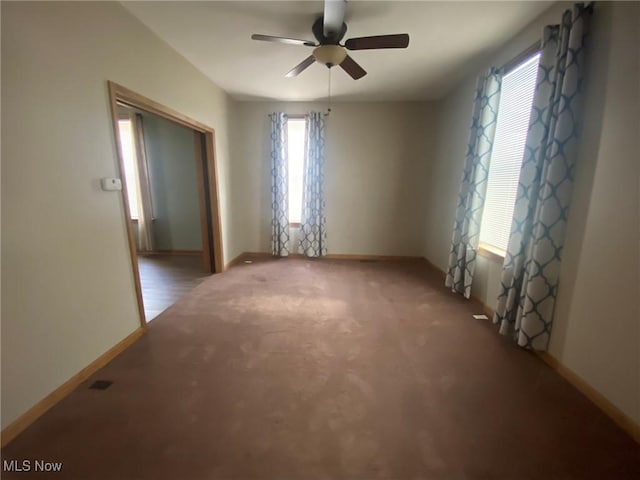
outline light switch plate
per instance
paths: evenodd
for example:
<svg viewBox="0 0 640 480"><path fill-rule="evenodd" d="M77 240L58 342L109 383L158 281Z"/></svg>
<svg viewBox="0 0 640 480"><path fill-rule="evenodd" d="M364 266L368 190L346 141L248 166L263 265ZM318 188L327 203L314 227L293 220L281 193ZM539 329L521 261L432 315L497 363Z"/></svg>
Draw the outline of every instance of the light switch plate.
<svg viewBox="0 0 640 480"><path fill-rule="evenodd" d="M122 184L121 179L117 178L106 177L101 179L101 188L105 191L118 191L122 190Z"/></svg>

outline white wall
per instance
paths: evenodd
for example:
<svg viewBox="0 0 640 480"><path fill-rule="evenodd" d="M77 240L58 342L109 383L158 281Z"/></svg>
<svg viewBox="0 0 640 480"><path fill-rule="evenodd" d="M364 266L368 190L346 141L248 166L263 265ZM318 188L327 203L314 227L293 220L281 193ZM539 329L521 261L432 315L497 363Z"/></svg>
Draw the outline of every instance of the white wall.
<svg viewBox="0 0 640 480"><path fill-rule="evenodd" d="M597 2L591 30L592 54L587 76L584 132L576 173L573 202L569 220L550 353L594 387L636 422L640 422L640 312L638 307L640 247L638 182L640 175L638 138L640 113L638 58L639 4ZM425 256L442 270L446 269L456 201L466 148L475 80L474 74L438 103L437 154L431 170L424 251ZM502 64L533 43L540 35L543 24L557 23L566 4L558 4L546 12L492 57L486 60L482 68ZM478 263L472 293L490 306L495 306L502 263L482 257Z"/></svg>
<svg viewBox="0 0 640 480"><path fill-rule="evenodd" d="M328 250L330 254L355 254L422 256L421 234L425 205L425 193L424 185L429 162L425 159L432 145L433 117L428 105L417 103L341 103L333 105L331 115L326 118L325 186ZM234 193L234 201L244 205L244 214L236 227L241 231L244 251L270 251L271 218L269 121L267 115L271 112L303 113L313 110L326 112L326 104L248 102L238 102L234 117L234 143L233 176L239 187Z"/></svg>
<svg viewBox="0 0 640 480"><path fill-rule="evenodd" d="M138 327L138 317L126 235L124 207L119 193L100 191L98 179L117 175L116 155L109 111L106 81L110 79L215 128L221 187L221 209L225 247L234 243L229 220L231 215L227 118L230 105L228 96L115 2L23 3L2 2L2 316L2 428ZM236 253L231 247L224 252L227 260Z"/></svg>

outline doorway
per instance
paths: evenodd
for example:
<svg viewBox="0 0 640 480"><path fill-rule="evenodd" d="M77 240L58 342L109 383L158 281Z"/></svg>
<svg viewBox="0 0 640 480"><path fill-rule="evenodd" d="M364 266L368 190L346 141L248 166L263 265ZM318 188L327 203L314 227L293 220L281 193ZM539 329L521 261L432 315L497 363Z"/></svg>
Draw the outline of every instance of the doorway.
<svg viewBox="0 0 640 480"><path fill-rule="evenodd" d="M174 303L179 296L195 286L203 277L222 271L222 251L214 142L216 134L212 128L117 84L108 81L110 102L123 197L132 268L141 322L143 327L165 308Z"/></svg>

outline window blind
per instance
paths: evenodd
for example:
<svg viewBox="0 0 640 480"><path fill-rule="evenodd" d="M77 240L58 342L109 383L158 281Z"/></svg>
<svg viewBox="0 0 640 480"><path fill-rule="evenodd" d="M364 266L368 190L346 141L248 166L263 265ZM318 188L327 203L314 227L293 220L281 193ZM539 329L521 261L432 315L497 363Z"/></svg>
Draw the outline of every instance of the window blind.
<svg viewBox="0 0 640 480"><path fill-rule="evenodd" d="M536 53L504 75L503 79L494 141L490 164L486 197L481 226L480 241L502 250L506 250L510 232L520 172L522 164L531 110L537 77L537 70L540 54Z"/></svg>
<svg viewBox="0 0 640 480"><path fill-rule="evenodd" d="M306 119L293 119L289 118L287 122L288 134L288 187L289 223L301 223L303 186L305 147L305 139Z"/></svg>

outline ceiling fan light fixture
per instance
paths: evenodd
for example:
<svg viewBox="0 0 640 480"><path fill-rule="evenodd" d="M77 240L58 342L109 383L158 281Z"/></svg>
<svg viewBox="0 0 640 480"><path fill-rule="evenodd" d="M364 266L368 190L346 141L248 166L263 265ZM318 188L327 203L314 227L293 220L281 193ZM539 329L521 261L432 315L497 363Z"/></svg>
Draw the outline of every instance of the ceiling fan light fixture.
<svg viewBox="0 0 640 480"><path fill-rule="evenodd" d="M330 68L334 66L339 65L343 62L347 55L346 49L338 45L321 45L313 50L313 55L316 61L329 67Z"/></svg>

